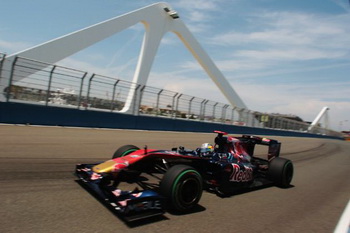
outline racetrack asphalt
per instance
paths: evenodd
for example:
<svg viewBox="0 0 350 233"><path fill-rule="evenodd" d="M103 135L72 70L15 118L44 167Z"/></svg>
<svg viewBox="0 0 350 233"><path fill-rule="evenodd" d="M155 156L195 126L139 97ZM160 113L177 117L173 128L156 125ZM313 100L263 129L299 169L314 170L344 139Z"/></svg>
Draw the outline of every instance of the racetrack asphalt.
<svg viewBox="0 0 350 233"><path fill-rule="evenodd" d="M179 146L194 148L198 147L204 142L212 142L216 134L116 130L6 125L0 125L0 232L46 232L198 232L333 232L342 213L350 198L350 142L326 139L274 137L282 142L281 156L292 160L294 164L295 174L290 188L285 189L270 187L222 198L212 193L204 192L198 207L191 214L181 215L167 213L162 217L144 221L134 224L127 224L116 216L78 184L73 174L76 163L92 163L109 159L117 148L126 144L133 144L142 147L146 145L151 149L168 149Z"/></svg>

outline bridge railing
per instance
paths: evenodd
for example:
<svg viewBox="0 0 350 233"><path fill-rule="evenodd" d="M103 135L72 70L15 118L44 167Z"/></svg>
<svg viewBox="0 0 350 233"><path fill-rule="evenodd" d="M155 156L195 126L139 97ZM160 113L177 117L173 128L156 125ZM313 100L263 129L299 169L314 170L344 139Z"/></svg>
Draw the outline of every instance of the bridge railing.
<svg viewBox="0 0 350 233"><path fill-rule="evenodd" d="M120 112L125 106L130 90L134 88L137 95L134 99L137 110L134 107L130 113L134 115L148 115L189 120L263 128L270 128L303 132L307 132L309 127L307 123L279 116L278 114L263 113L246 109L240 109L227 104L172 91L153 87L140 85L113 77L109 77L96 74L90 74L86 72L57 65L50 64L25 58L19 57L7 62L11 62L10 65L4 66L6 59L5 54L0 54L0 84L6 86L2 94L6 102L27 102L51 106L74 108L85 110ZM335 136L339 133L321 127L315 127L313 133L325 134Z"/></svg>

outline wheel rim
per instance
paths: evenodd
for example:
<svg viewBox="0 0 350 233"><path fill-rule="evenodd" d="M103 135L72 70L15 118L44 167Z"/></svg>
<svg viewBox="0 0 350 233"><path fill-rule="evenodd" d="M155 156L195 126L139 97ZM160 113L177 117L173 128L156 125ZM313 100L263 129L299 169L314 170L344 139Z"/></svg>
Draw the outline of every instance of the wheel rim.
<svg viewBox="0 0 350 233"><path fill-rule="evenodd" d="M196 202L198 198L198 194L200 190L200 186L197 179L193 178L187 178L189 179L185 179L181 184L179 188L179 196L181 200L180 200L183 204L188 205L189 205Z"/></svg>

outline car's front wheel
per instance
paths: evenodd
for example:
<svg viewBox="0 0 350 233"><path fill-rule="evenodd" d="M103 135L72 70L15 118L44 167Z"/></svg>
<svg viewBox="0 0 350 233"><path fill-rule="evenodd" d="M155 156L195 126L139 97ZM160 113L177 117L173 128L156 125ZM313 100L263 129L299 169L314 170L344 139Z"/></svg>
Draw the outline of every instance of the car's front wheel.
<svg viewBox="0 0 350 233"><path fill-rule="evenodd" d="M136 146L132 145L125 145L116 150L112 157L112 159L113 159L125 156L135 151L141 149Z"/></svg>
<svg viewBox="0 0 350 233"><path fill-rule="evenodd" d="M160 193L168 199L168 203L170 208L176 211L185 212L191 209L196 205L197 205L202 195L203 189L203 181L201 175L193 168L189 166L185 165L175 165L168 170L165 174L160 184Z"/></svg>

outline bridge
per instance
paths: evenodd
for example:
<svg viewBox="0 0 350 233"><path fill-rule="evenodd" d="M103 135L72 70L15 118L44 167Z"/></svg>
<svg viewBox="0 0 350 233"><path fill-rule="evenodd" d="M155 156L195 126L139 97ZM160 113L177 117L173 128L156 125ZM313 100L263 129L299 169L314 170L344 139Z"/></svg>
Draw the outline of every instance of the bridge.
<svg viewBox="0 0 350 233"><path fill-rule="evenodd" d="M71 109L100 111L114 113L123 113L135 116L148 115L165 118L178 119L198 123L219 123L223 125L246 126L263 129L272 129L285 130L304 133L311 130L308 124L297 120L291 116L283 116L250 111L228 82L182 21L176 11L172 10L171 6L165 3L157 3L80 30L9 56L2 55L0 62L0 101L13 104L8 106L14 107L13 103L33 103L47 107L63 107L72 114ZM168 32L174 32L185 45L225 97L230 104L225 104L184 94L147 86L147 81L157 49L163 36ZM132 83L112 77L106 77L56 65L55 63L91 45L138 23L142 23L145 28L145 34L137 65ZM312 133L325 135L338 136L337 133L321 127L315 123L312 127ZM7 122L8 116L2 114L3 121ZM28 119L29 123L34 123Z"/></svg>

